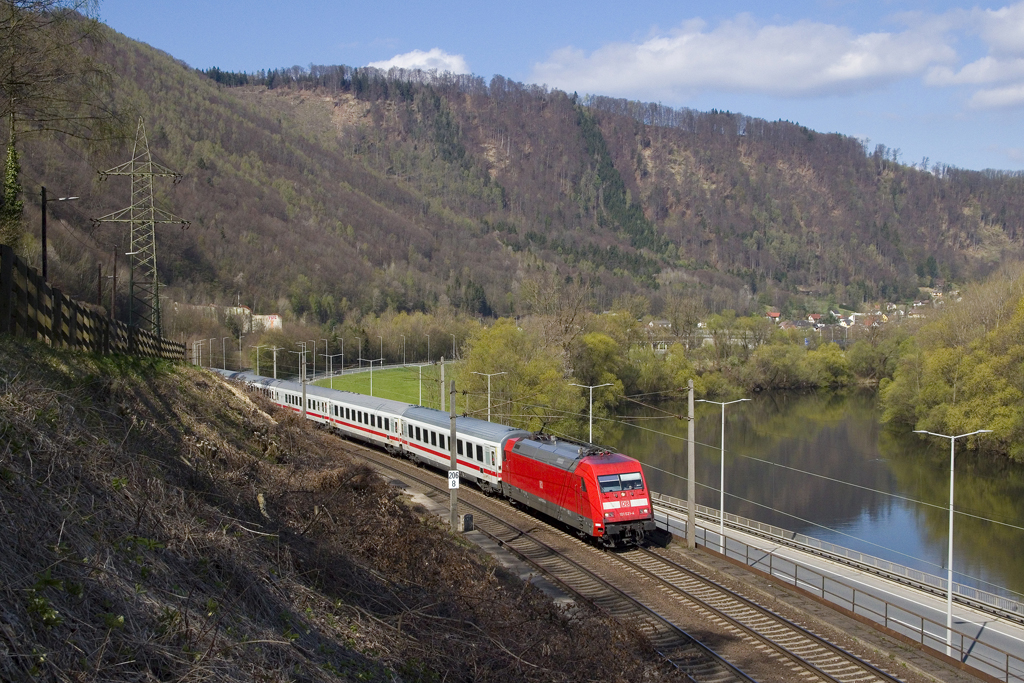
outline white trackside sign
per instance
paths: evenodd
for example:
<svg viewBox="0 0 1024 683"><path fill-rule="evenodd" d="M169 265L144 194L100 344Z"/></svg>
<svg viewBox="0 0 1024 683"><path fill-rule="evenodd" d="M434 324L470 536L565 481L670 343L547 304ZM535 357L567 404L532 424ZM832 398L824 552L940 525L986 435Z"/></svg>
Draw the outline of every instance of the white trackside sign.
<svg viewBox="0 0 1024 683"><path fill-rule="evenodd" d="M449 489L458 489L460 481L460 472L457 470L448 470L448 479Z"/></svg>

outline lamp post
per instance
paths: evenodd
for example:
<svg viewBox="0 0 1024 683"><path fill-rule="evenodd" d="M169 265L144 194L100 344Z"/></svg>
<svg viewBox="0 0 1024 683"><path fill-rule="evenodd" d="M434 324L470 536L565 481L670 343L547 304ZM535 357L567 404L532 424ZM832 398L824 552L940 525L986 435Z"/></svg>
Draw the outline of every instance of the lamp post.
<svg viewBox="0 0 1024 683"><path fill-rule="evenodd" d="M590 417L590 425L588 442L593 443L592 433L593 413L593 389L612 385L612 383L607 383L599 385L592 385L594 386L570 383L570 385L589 389L590 397L589 407Z"/></svg>
<svg viewBox="0 0 1024 683"><path fill-rule="evenodd" d="M315 381L315 366L316 350L317 340L310 340L313 346L312 355L313 360L312 361L312 380L309 381Z"/></svg>
<svg viewBox="0 0 1024 683"><path fill-rule="evenodd" d="M403 353L403 368L406 364L406 339L405 335L401 335L403 342L403 347L402 345Z"/></svg>
<svg viewBox="0 0 1024 683"><path fill-rule="evenodd" d="M328 345L328 339L320 339L325 342L324 347L324 354L320 355L325 356L330 353L329 352ZM325 374L327 371L327 361L325 358Z"/></svg>
<svg viewBox="0 0 1024 683"><path fill-rule="evenodd" d="M377 335L380 341L380 359L383 366L383 340L381 335Z"/></svg>
<svg viewBox="0 0 1024 683"><path fill-rule="evenodd" d="M215 338L212 338L208 341L210 342L208 347L209 349L209 360L208 367L212 369L213 353Z"/></svg>
<svg viewBox="0 0 1024 683"><path fill-rule="evenodd" d="M339 356L343 356L343 354L332 354L327 356L328 362L330 363L329 370L331 385L332 390L333 388L334 373L333 370L333 358Z"/></svg>
<svg viewBox="0 0 1024 683"><path fill-rule="evenodd" d="M260 375L259 366L259 350L269 345L254 345L249 348L256 348L256 375L258 376Z"/></svg>
<svg viewBox="0 0 1024 683"><path fill-rule="evenodd" d="M81 199L77 196L61 197L53 199L48 199L45 186L41 186L41 267L43 280L46 280L47 276L47 212L46 205L48 201L71 201Z"/></svg>
<svg viewBox="0 0 1024 683"><path fill-rule="evenodd" d="M226 339L231 337L222 337L222 369L226 371Z"/></svg>
<svg viewBox="0 0 1024 683"><path fill-rule="evenodd" d="M487 413L487 421L490 422L491 418L491 377L494 376L506 374L506 372L492 373L482 373L473 371L472 374L475 374L487 377L488 388Z"/></svg>
<svg viewBox="0 0 1024 683"><path fill-rule="evenodd" d="M950 470L948 540L947 576L947 608L946 631L946 655L951 657L952 645L952 626L953 554L954 474L955 452L955 443L957 439L983 433L991 433L992 430L982 429L970 433L953 436L941 434L923 430L914 430L914 433L925 434L950 439Z"/></svg>
<svg viewBox="0 0 1024 683"><path fill-rule="evenodd" d="M370 397L373 397L373 377L372 366L373 362L380 362L383 366L383 357L376 359L367 359L370 365L370 386L369 393Z"/></svg>
<svg viewBox="0 0 1024 683"><path fill-rule="evenodd" d="M740 399L735 401L725 402L721 402L706 400L697 400L697 402L703 402L716 404L721 406L721 440L720 477L720 515L719 532L721 551L725 554L724 519L724 478L725 474L724 461L725 413L725 406L736 403L748 401L752 399Z"/></svg>

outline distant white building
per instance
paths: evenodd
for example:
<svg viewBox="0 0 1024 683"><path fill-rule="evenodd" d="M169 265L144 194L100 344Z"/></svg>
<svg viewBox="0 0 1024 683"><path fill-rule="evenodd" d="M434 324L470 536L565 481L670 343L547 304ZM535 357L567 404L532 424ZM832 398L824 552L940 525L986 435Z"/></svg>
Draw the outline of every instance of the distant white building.
<svg viewBox="0 0 1024 683"><path fill-rule="evenodd" d="M281 316L276 314L271 314L267 315L251 315L251 331L281 330L283 326L283 322Z"/></svg>

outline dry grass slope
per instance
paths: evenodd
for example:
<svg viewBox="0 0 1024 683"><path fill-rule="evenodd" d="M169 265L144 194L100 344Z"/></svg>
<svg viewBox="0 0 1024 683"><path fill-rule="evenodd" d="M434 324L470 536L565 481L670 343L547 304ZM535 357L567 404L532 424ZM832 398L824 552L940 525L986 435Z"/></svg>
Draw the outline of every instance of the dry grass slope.
<svg viewBox="0 0 1024 683"><path fill-rule="evenodd" d="M421 518L378 476L345 454L345 443L248 396L200 370L158 362L57 353L36 345L0 339L0 634L0 679L7 681L315 681L338 680L417 681L518 681L659 680L675 676L658 668L647 643L626 628L592 614L559 610L531 587L505 575L492 561L454 538L434 520Z"/></svg>

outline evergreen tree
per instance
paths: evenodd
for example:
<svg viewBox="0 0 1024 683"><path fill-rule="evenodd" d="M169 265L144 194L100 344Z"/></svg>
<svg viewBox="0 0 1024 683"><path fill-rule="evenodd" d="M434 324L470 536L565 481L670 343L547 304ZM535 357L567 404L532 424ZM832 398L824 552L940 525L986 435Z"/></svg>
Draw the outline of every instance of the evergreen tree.
<svg viewBox="0 0 1024 683"><path fill-rule="evenodd" d="M4 169L2 195L0 195L0 243L6 244L17 250L20 245L22 234L21 220L23 209L23 202L21 198L21 188L19 180L20 170L19 155L14 143L14 137L12 133L7 151Z"/></svg>

